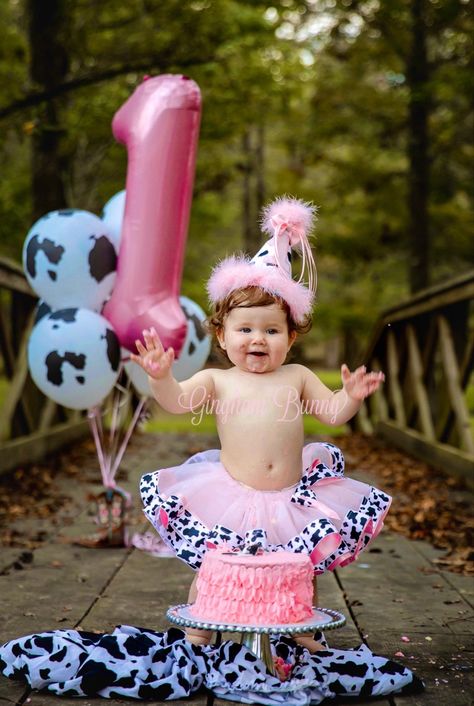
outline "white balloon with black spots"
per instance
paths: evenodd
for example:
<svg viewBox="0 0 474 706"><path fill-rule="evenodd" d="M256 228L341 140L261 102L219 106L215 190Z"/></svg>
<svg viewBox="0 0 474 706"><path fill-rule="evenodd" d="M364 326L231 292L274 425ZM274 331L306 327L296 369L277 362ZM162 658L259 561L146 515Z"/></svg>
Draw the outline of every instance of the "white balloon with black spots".
<svg viewBox="0 0 474 706"><path fill-rule="evenodd" d="M172 371L175 378L179 381L187 379L203 368L209 356L211 348L211 339L203 325L206 315L202 308L192 300L184 296L180 296L180 303L187 320L187 331L185 341L179 357L173 363ZM142 368L136 363L130 361L125 364L125 370L133 386L141 396L152 396L148 380L148 376Z"/></svg>
<svg viewBox="0 0 474 706"><path fill-rule="evenodd" d="M69 209L50 212L38 220L28 232L23 249L23 265L26 276L33 290L54 310L72 307L77 307L100 311L111 293L116 279L117 251L107 225L94 214L81 210Z"/></svg>
<svg viewBox="0 0 474 706"><path fill-rule="evenodd" d="M102 219L108 228L109 233L113 240L113 241L118 253L124 215L126 194L125 190L122 190L109 199L104 206L102 214Z"/></svg>
<svg viewBox="0 0 474 706"><path fill-rule="evenodd" d="M35 325L30 336L28 348L28 362L31 375L35 383L44 394L59 404L74 409L87 409L100 404L113 388L120 372L120 344L111 324L98 313L83 308L68 308L44 314Z"/></svg>
<svg viewBox="0 0 474 706"><path fill-rule="evenodd" d="M206 314L202 308L195 302L186 296L180 296L180 303L187 321L187 328L186 337L181 351L178 357L173 364L173 373L176 379L180 381L187 379L203 368L209 356L211 349L211 338L205 329L203 324L206 319Z"/></svg>

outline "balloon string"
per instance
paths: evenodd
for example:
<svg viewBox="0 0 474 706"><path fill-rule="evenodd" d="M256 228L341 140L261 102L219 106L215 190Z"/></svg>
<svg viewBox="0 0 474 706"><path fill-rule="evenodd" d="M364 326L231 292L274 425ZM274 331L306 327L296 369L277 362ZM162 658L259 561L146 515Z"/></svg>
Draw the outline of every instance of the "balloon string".
<svg viewBox="0 0 474 706"><path fill-rule="evenodd" d="M88 414L88 418L92 434L95 444L103 483L106 488L108 485L109 475L106 462L102 441L99 430L98 418L99 416L98 411L98 407L93 407Z"/></svg>
<svg viewBox="0 0 474 706"><path fill-rule="evenodd" d="M143 408L147 398L144 395L140 400L135 410L134 414L124 437L122 443L118 452L115 458L111 471L111 478L113 479L119 466L121 462L131 436L136 425L138 421Z"/></svg>
<svg viewBox="0 0 474 706"><path fill-rule="evenodd" d="M120 391L116 389L114 392L112 406L112 413L109 434L109 449L107 457L108 463L108 480L111 485L115 485L114 480L114 476L115 474L112 469L114 459L116 455L116 447L117 447L119 432L118 434L120 409L121 404L120 399Z"/></svg>
<svg viewBox="0 0 474 706"><path fill-rule="evenodd" d="M109 432L109 448L111 448L116 434L117 428L117 420L119 408L119 392L114 388L113 396L112 409L112 415L110 427Z"/></svg>

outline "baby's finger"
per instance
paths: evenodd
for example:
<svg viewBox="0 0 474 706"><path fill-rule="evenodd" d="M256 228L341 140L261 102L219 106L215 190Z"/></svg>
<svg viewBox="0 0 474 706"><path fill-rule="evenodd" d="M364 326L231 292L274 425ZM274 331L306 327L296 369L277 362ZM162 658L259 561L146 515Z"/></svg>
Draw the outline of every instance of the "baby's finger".
<svg viewBox="0 0 474 706"><path fill-rule="evenodd" d="M147 350L146 349L143 345L141 341L138 338L135 342L135 345L139 354L141 355L145 355L147 354Z"/></svg>
<svg viewBox="0 0 474 706"><path fill-rule="evenodd" d="M350 379L351 373L347 365L342 363L341 368L341 378L344 383L348 381Z"/></svg>
<svg viewBox="0 0 474 706"><path fill-rule="evenodd" d="M148 352L155 350L155 344L150 330L144 330L142 333L145 342L146 348Z"/></svg>
<svg viewBox="0 0 474 706"><path fill-rule="evenodd" d="M152 340L154 344L154 348L160 352L161 353L165 352L160 338L155 328L153 326L149 331Z"/></svg>

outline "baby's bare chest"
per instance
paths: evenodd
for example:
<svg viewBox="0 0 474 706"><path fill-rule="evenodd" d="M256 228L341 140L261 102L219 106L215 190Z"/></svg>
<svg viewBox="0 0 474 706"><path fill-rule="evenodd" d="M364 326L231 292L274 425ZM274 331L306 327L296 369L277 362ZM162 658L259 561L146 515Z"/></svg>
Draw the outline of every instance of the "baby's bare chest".
<svg viewBox="0 0 474 706"><path fill-rule="evenodd" d="M281 372L261 375L243 376L232 374L224 375L217 381L214 400L214 412L222 421L223 417L238 419L245 425L245 421L253 421L260 420L261 425L273 424L281 417L287 416L288 409L299 407L302 390L302 386L299 376L293 371L282 370Z"/></svg>

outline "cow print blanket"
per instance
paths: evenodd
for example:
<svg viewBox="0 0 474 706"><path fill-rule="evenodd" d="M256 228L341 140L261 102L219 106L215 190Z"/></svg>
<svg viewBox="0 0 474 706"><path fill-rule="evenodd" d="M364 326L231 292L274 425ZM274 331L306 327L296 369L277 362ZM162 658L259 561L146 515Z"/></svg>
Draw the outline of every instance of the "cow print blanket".
<svg viewBox="0 0 474 706"><path fill-rule="evenodd" d="M46 690L60 696L100 696L105 698L124 697L139 699L170 700L184 698L201 689L208 689L216 695L230 700L253 704L293 704L300 706L320 703L323 699L343 695L373 697L396 693L415 693L423 688L422 682L405 667L395 662L375 655L364 645L354 650L327 649L313 655L286 636L271 637L273 655L291 671L288 680L281 681L267 672L263 663L244 646L227 640L218 646L194 646L184 639L184 633L175 627L163 632L123 625L117 627L112 634L98 634L70 629L61 629L12 640L0 648L0 671L7 677L27 681L32 688ZM316 639L325 640L319 633Z"/></svg>

